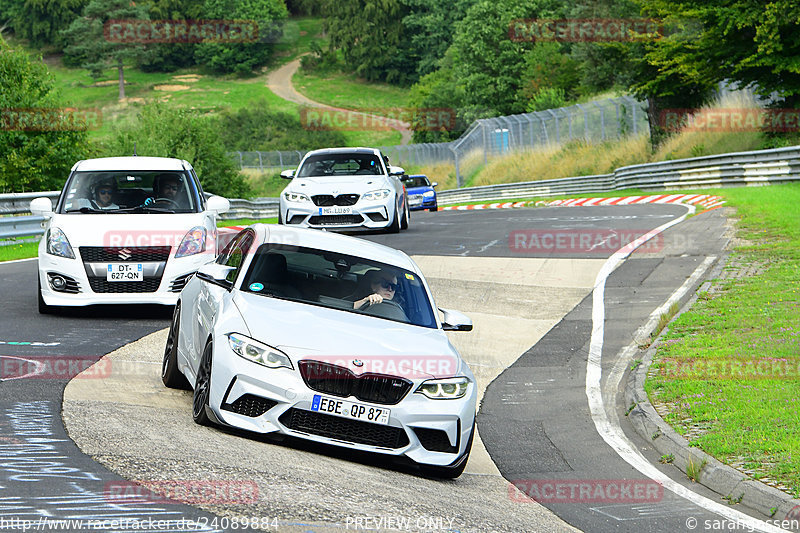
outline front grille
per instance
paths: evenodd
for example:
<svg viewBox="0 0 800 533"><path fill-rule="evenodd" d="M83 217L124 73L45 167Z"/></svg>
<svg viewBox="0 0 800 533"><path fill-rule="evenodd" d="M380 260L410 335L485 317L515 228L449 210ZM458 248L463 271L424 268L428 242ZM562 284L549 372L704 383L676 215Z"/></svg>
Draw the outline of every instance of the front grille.
<svg viewBox="0 0 800 533"><path fill-rule="evenodd" d="M409 444L408 436L402 428L387 426L343 418L339 417L295 408L291 408L281 415L279 421L288 428L293 430L343 441L392 449L403 448Z"/></svg>
<svg viewBox="0 0 800 533"><path fill-rule="evenodd" d="M350 206L356 204L359 198L359 194L345 194L337 196L327 195L317 195L310 197L316 206L324 207L325 206Z"/></svg>
<svg viewBox="0 0 800 533"><path fill-rule="evenodd" d="M108 282L105 278L89 277L90 288L96 293L137 293L156 292L161 282L161 277L155 278L145 278L140 282L133 282L129 281L119 282Z"/></svg>
<svg viewBox="0 0 800 533"><path fill-rule="evenodd" d="M80 285L76 280L68 276L61 274L47 273L49 283L50 281L50 286L54 291L66 293L76 294L81 292ZM60 277L65 281L65 285L62 289L57 289L53 286L52 281L54 277Z"/></svg>
<svg viewBox="0 0 800 533"><path fill-rule="evenodd" d="M191 273L175 278L172 282L169 289L170 292L181 292L182 290L194 274L195 273Z"/></svg>
<svg viewBox="0 0 800 533"><path fill-rule="evenodd" d="M350 225L362 223L363 217L359 215L317 215L309 218L309 224L314 225Z"/></svg>
<svg viewBox="0 0 800 533"><path fill-rule="evenodd" d="M250 394L244 394L231 404L224 403L221 408L241 415L254 418L261 416L277 404L276 401Z"/></svg>
<svg viewBox="0 0 800 533"><path fill-rule="evenodd" d="M300 361L298 365L304 381L309 388L315 391L341 397L354 396L360 400L367 402L392 405L397 404L411 390L412 382L404 378L374 374L364 374L357 376L347 368L317 361Z"/></svg>
<svg viewBox="0 0 800 533"><path fill-rule="evenodd" d="M83 261L88 263L105 262L129 262L133 263L154 262L163 262L168 260L171 248L170 246L154 247L132 247L79 247L80 254Z"/></svg>
<svg viewBox="0 0 800 533"><path fill-rule="evenodd" d="M298 224L302 223L306 216L301 214L299 215L293 215L289 221L288 220L288 224Z"/></svg>
<svg viewBox="0 0 800 533"><path fill-rule="evenodd" d="M441 430L426 428L412 428L421 444L426 450L430 451L450 453L457 453L458 449L457 442L456 446L451 445L446 432Z"/></svg>

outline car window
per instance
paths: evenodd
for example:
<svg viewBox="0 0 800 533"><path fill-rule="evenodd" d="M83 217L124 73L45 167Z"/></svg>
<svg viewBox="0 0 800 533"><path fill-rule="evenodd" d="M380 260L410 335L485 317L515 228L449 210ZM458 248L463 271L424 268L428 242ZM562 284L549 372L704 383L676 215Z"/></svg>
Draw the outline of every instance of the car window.
<svg viewBox="0 0 800 533"><path fill-rule="evenodd" d="M234 239L223 251L217 259L217 263L236 268L226 275L226 280L232 283L235 282L245 258L254 240L254 236L252 231L245 231Z"/></svg>
<svg viewBox="0 0 800 533"><path fill-rule="evenodd" d="M422 176L418 176L414 177L409 177L402 180L406 187L408 188L425 187L430 186L430 182L426 177Z"/></svg>
<svg viewBox="0 0 800 533"><path fill-rule="evenodd" d="M318 306L332 308L425 327L436 328L436 323L430 300L420 277L411 271L356 256L304 247L273 244L263 244L256 252L241 287L243 291L266 296L274 296ZM354 303L373 293L376 286L382 283L393 287L394 294L383 303L355 310Z"/></svg>
<svg viewBox="0 0 800 533"><path fill-rule="evenodd" d="M150 212L159 213L176 213L199 212L197 188L193 175L184 171L79 171L73 173L66 187L58 209L59 213L103 212L112 213ZM141 208L146 205L152 208L147 210Z"/></svg>
<svg viewBox="0 0 800 533"><path fill-rule="evenodd" d="M305 159L297 174L297 177L347 176L360 175L383 175L384 171L378 157L373 154L330 154L310 156Z"/></svg>

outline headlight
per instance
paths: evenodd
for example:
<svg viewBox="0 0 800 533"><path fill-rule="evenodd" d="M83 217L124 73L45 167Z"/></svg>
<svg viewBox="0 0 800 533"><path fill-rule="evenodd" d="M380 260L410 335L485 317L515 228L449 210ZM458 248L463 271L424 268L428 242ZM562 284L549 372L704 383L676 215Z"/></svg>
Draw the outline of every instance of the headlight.
<svg viewBox="0 0 800 533"><path fill-rule="evenodd" d="M422 383L415 392L420 393L431 399L458 399L463 397L467 392L469 383L469 379L465 377L429 380Z"/></svg>
<svg viewBox="0 0 800 533"><path fill-rule="evenodd" d="M56 227L48 229L46 251L50 254L67 258L74 259L75 257L73 250L66 236L63 231Z"/></svg>
<svg viewBox="0 0 800 533"><path fill-rule="evenodd" d="M392 191L385 189L378 190L372 191L365 193L362 197L363 200L379 200L387 198L391 195Z"/></svg>
<svg viewBox="0 0 800 533"><path fill-rule="evenodd" d="M240 356L246 359L270 368L278 368L283 367L292 369L293 367L290 360L287 355L274 348L237 333L231 333L227 335L231 349Z"/></svg>
<svg viewBox="0 0 800 533"><path fill-rule="evenodd" d="M284 197L287 201L296 202L311 202L308 196L304 194L300 193L290 192L285 192Z"/></svg>
<svg viewBox="0 0 800 533"><path fill-rule="evenodd" d="M435 192L433 191L425 191L427 192L423 193L423 197L428 198L434 197L435 196Z"/></svg>
<svg viewBox="0 0 800 533"><path fill-rule="evenodd" d="M201 252L205 251L206 247L206 237L207 235L205 227L198 226L191 229L183 238L179 246L175 256L177 258L194 255Z"/></svg>

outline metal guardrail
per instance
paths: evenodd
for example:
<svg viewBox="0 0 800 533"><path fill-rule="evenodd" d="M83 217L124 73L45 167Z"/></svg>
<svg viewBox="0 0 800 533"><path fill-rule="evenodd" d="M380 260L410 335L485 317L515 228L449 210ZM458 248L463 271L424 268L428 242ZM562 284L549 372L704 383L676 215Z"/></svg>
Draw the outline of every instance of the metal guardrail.
<svg viewBox="0 0 800 533"><path fill-rule="evenodd" d="M438 192L439 203L443 205L463 202L594 194L626 189L677 189L775 184L800 181L800 146L777 149L726 154L629 166L616 169L613 174L576 177L464 188ZM0 194L0 215L14 215L27 214L27 216L0 216L0 239L42 234L41 222L43 218L29 215L28 207L31 199L42 196L56 200L59 193L53 191L44 193ZM279 198L258 198L249 200L231 199L231 210L220 217L227 220L242 218L267 218L277 216Z"/></svg>

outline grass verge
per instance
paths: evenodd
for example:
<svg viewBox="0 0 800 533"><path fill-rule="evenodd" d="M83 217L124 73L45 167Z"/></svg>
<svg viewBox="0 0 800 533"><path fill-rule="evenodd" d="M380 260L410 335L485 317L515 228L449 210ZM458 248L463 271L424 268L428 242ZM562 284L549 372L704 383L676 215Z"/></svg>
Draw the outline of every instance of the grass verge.
<svg viewBox="0 0 800 533"><path fill-rule="evenodd" d="M796 497L800 494L800 311L800 184L778 186L715 190L736 208L739 217L737 237L741 240L721 278L713 281L713 290L701 293L691 310L679 316L662 336L645 388L652 402L669 408L665 420L696 446L725 463L731 465ZM748 277L738 276L737 272L753 272L758 272Z"/></svg>

